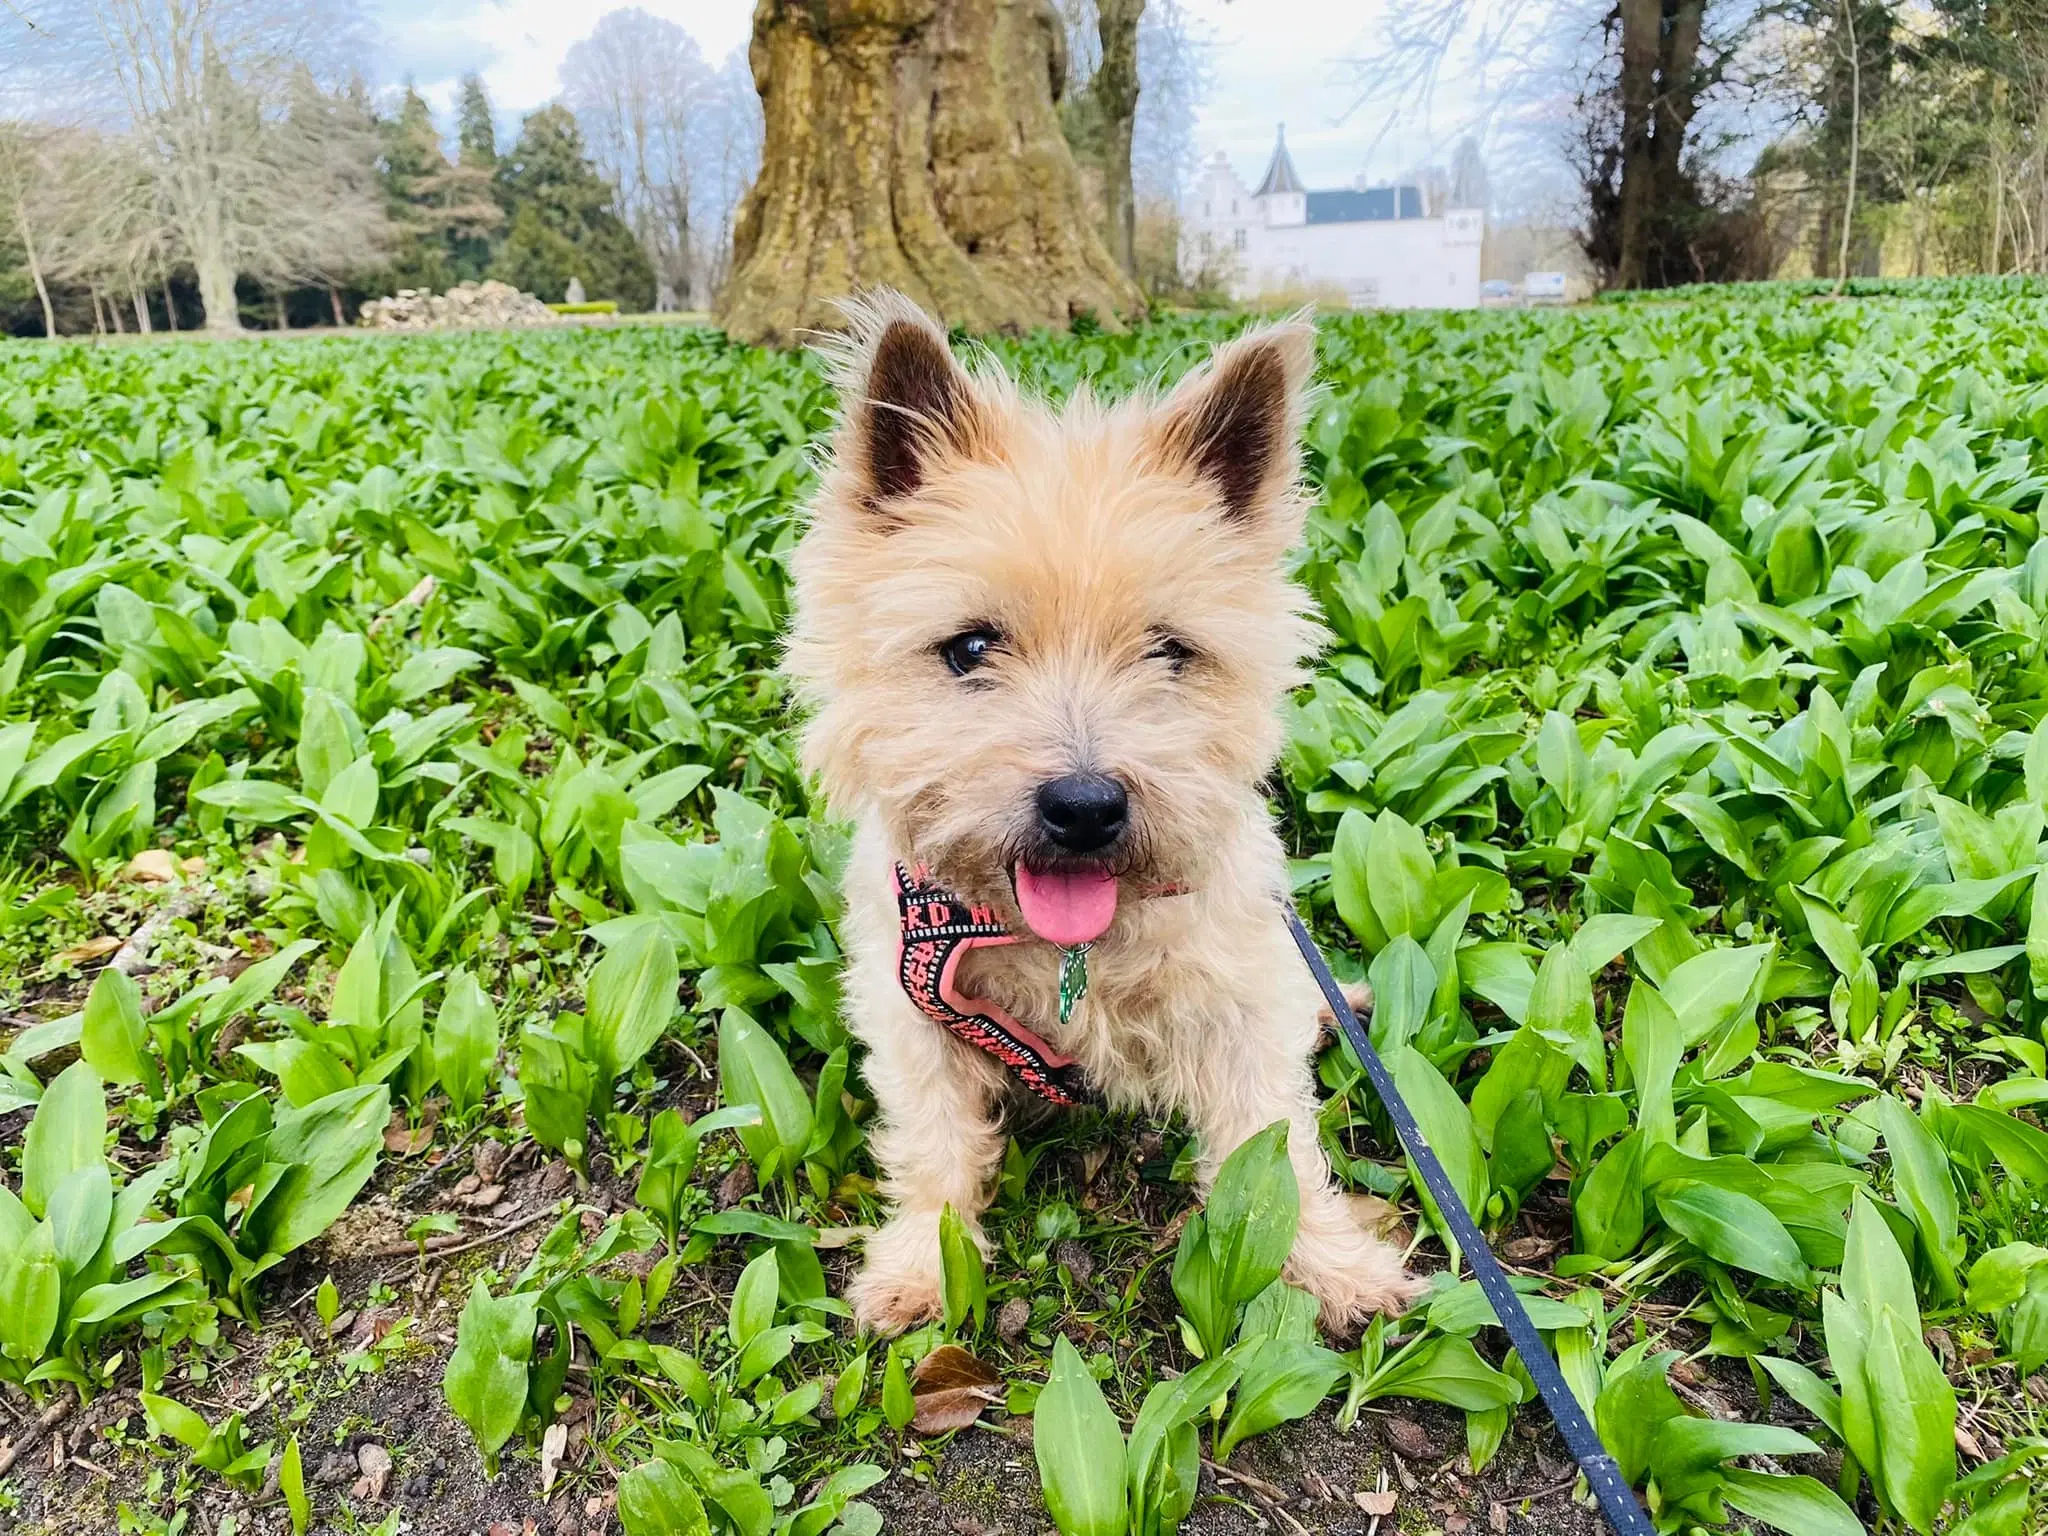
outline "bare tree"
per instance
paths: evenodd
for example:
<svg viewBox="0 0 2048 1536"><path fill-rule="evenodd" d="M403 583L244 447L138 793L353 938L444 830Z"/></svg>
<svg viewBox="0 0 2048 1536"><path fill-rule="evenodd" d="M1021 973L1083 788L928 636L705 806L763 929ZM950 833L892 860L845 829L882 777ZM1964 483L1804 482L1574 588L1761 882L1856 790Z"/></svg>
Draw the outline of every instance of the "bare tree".
<svg viewBox="0 0 2048 1536"><path fill-rule="evenodd" d="M1111 253L1128 274L1136 275L1134 247L1135 203L1132 181L1132 138L1140 99L1139 30L1146 0L1096 0L1100 53L1096 73L1089 86L1102 120L1103 136L1102 154L1106 233Z"/></svg>
<svg viewBox="0 0 2048 1536"><path fill-rule="evenodd" d="M358 39L359 13L353 0L49 0L36 17L51 44L37 64L67 79L78 96L111 97L142 155L167 246L196 273L208 330L239 330L235 283L243 274L275 285L329 271L381 234L383 216L372 173L376 143L355 114L312 107L326 99L317 82L340 80Z"/></svg>
<svg viewBox="0 0 2048 1536"><path fill-rule="evenodd" d="M53 280L84 286L93 297L97 317L103 293L117 329L125 329L118 306L124 300L131 306L139 332L152 330L145 293L150 278L165 262L165 223L143 147L131 138L74 129L49 133L44 158L46 178L31 197L32 217L39 230L45 271Z"/></svg>
<svg viewBox="0 0 2048 1536"><path fill-rule="evenodd" d="M635 7L606 13L589 36L571 47L560 70L566 98L580 123L593 157L618 190L621 216L639 238L656 273L660 289L657 308L674 308L688 299L693 261L691 137L697 115L710 104L712 74L695 42L680 26Z"/></svg>
<svg viewBox="0 0 2048 1536"><path fill-rule="evenodd" d="M24 122L0 123L0 206L0 210L22 243L26 265L41 306L46 337L57 334L54 309L48 286L47 265L37 233L40 215L32 211L32 200L50 183L49 132L37 125Z"/></svg>
<svg viewBox="0 0 2048 1536"><path fill-rule="evenodd" d="M760 170L765 130L761 99L756 90L746 49L737 47L707 79L700 109L692 116L687 141L688 158L692 166L691 220L697 233L698 258L693 270L692 308L709 308L723 287L730 269L737 212L742 198Z"/></svg>
<svg viewBox="0 0 2048 1536"><path fill-rule="evenodd" d="M1083 134L1112 139L1119 131L1106 120L1113 111L1128 112L1130 182L1136 200L1177 200L1195 161L1195 117L1212 84L1211 40L1180 0L1149 0L1137 7L1128 0L1056 0L1067 38L1068 105L1083 105L1106 121L1087 123ZM1135 80L1118 78L1118 70L1105 61L1105 31L1113 38L1128 35L1135 43ZM1095 148L1077 145L1077 153ZM1070 137L1077 125L1069 121Z"/></svg>

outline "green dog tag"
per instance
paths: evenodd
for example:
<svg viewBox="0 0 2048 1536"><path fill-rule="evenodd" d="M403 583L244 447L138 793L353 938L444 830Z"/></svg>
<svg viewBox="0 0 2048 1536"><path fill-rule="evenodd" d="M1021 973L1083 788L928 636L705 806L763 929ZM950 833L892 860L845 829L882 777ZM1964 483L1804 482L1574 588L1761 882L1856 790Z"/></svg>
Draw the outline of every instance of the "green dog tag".
<svg viewBox="0 0 2048 1536"><path fill-rule="evenodd" d="M1086 961L1089 945L1082 944L1069 948L1062 948L1059 981L1059 1018L1062 1025L1068 1022L1074 1008L1087 992L1089 982Z"/></svg>

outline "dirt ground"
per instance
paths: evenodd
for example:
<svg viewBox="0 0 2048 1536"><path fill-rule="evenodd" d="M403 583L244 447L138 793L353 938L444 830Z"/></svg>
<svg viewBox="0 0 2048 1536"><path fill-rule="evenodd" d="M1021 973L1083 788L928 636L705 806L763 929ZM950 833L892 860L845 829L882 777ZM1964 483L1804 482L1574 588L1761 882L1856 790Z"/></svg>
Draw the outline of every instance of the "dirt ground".
<svg viewBox="0 0 2048 1536"><path fill-rule="evenodd" d="M433 1240L443 1248L422 1260L403 1234L411 1209L396 1202L419 1177L401 1162L387 1167L380 1189L278 1278L264 1322L201 1384L176 1387L176 1396L212 1419L242 1408L251 1444L290 1431L299 1436L316 1532L427 1536L604 1536L619 1529L608 1492L623 1466L591 1428L589 1399L576 1399L568 1458L553 1487L543 1493L538 1456L515 1440L496 1479L488 1478L469 1434L444 1403L439 1383L470 1276L478 1266L512 1270L546 1229L571 1181L563 1164L534 1164L529 1143L505 1167L482 1244L465 1234ZM1478 1478L1466 1473L1463 1415L1425 1403L1370 1404L1350 1434L1335 1430L1333 1402L1308 1419L1246 1442L1228 1467L1207 1466L1185 1536L1492 1532L1571 1536L1605 1529L1596 1512L1571 1501L1574 1470L1539 1407L1525 1408L1493 1464ZM274 1486L253 1497L232 1490L147 1435L133 1389L108 1394L54 1422L15 1392L1 1396L15 1508L0 1507L0 1529L45 1536L287 1536L289 1520ZM865 1495L894 1536L1052 1536L1030 1446L1031 1421L991 1410L979 1425L932 1442L878 1436L865 1454L893 1466L889 1478ZM730 1278L714 1269L679 1281L677 1309L722 1307ZM332 1272L343 1300L333 1339L321 1339L311 1289ZM624 1199L600 1185L579 1197L594 1207Z"/></svg>

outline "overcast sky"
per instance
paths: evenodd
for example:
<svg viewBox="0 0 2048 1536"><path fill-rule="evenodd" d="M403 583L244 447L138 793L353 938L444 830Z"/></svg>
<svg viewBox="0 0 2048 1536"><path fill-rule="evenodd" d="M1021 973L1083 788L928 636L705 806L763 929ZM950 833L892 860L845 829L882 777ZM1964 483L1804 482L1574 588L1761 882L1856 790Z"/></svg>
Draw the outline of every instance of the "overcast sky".
<svg viewBox="0 0 2048 1536"><path fill-rule="evenodd" d="M1202 156L1221 148L1247 180L1257 180L1271 151L1277 124L1284 120L1295 165L1310 187L1347 185L1359 173L1390 180L1425 158L1448 160L1450 148L1414 125L1377 143L1384 116L1376 111L1350 112L1358 93L1350 61L1371 50L1380 0L1184 0L1185 7L1210 36L1214 83L1197 130ZM396 81L410 76L438 106L451 104L459 76L472 69L482 72L495 104L509 122L556 95L562 58L611 6L560 0L378 0L384 77ZM694 35L707 58L718 60L748 40L753 0L641 0L642 8L678 22Z"/></svg>

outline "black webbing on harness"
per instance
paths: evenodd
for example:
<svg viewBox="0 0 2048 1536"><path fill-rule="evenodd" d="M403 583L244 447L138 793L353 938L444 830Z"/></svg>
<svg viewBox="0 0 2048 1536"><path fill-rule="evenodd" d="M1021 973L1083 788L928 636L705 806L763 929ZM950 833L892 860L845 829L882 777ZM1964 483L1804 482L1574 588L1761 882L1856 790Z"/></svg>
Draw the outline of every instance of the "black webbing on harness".
<svg viewBox="0 0 2048 1536"><path fill-rule="evenodd" d="M1390 1117L1397 1135L1543 1399L1561 1435L1617 1536L1655 1536L1653 1525L1605 1447L1423 1133L1291 902L1283 904L1293 938Z"/></svg>

